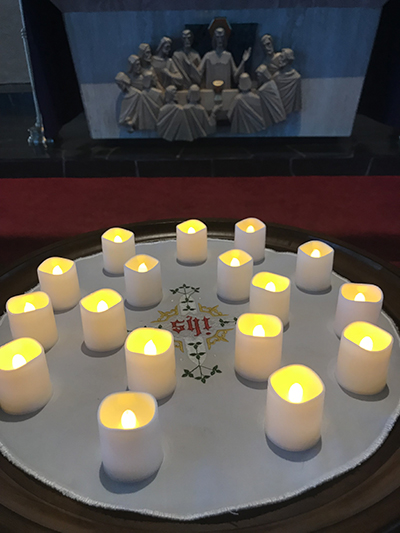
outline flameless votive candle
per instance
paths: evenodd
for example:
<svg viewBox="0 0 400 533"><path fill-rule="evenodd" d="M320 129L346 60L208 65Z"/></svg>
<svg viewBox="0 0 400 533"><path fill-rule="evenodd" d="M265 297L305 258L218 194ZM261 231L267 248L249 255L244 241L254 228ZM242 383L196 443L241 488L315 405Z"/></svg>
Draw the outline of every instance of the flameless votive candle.
<svg viewBox="0 0 400 533"><path fill-rule="evenodd" d="M135 240L134 233L128 230L121 228L111 228L104 233L101 238L102 245L104 269L111 274L124 274L124 265L129 259L135 255Z"/></svg>
<svg viewBox="0 0 400 533"><path fill-rule="evenodd" d="M357 394L368 395L376 394L382 390L386 384L389 363L393 345L393 336L379 327L366 322L359 321L351 323L343 331L340 343L336 371L336 376L340 385L349 391Z"/></svg>
<svg viewBox="0 0 400 533"><path fill-rule="evenodd" d="M235 224L235 230L234 245L236 249L243 250L252 256L254 263L258 263L263 261L265 257L266 226L263 222L256 218L248 218L243 220L242 220Z"/></svg>
<svg viewBox="0 0 400 533"><path fill-rule="evenodd" d="M325 390L323 382L315 372L306 366L296 364L280 368L270 376L268 384L265 423L265 428L268 438L275 444L281 448L290 451L303 451L313 446L320 438L324 402Z"/></svg>
<svg viewBox="0 0 400 533"><path fill-rule="evenodd" d="M86 345L90 350L103 352L116 349L123 345L127 334L126 321L123 300L121 296L115 291L111 289L101 289L86 296L80 302L80 308L84 339Z"/></svg>
<svg viewBox="0 0 400 533"><path fill-rule="evenodd" d="M75 262L68 259L56 257L51 257L40 264L37 270L41 290L49 295L54 310L63 311L74 307L79 301L81 297L79 284Z"/></svg>
<svg viewBox="0 0 400 533"><path fill-rule="evenodd" d="M134 482L142 480L155 473L159 468L163 460L163 452L161 442L161 432L159 424L157 403L154 397L149 394L128 391L111 394L105 398L99 406L97 418L99 430L101 454L105 472L113 479L124 482Z"/></svg>
<svg viewBox="0 0 400 533"><path fill-rule="evenodd" d="M334 330L336 335L340 337L344 328L351 323L357 321L364 321L376 324L379 318L383 302L383 294L380 288L374 285L368 284L345 283L341 287L339 293L334 324Z"/></svg>
<svg viewBox="0 0 400 533"><path fill-rule="evenodd" d="M58 334L52 305L49 297L45 292L38 291L13 297L8 300L6 306L11 332L14 339L22 337L29 337L37 340L43 347L47 351L58 341Z"/></svg>
<svg viewBox="0 0 400 533"><path fill-rule="evenodd" d="M177 252L177 258L179 262L186 264L199 264L205 262L207 258L207 226L199 220L192 219L184 222L176 226Z"/></svg>
<svg viewBox="0 0 400 533"><path fill-rule="evenodd" d="M139 328L131 332L126 340L125 346L125 350L128 384L130 390L150 393L158 399L164 398L172 393L176 386L176 372L174 340L172 334L168 331L155 328Z"/></svg>
<svg viewBox="0 0 400 533"><path fill-rule="evenodd" d="M271 373L278 369L281 363L282 347L283 328L281 320L276 316L264 314L246 313L238 318L236 326L235 353L235 370L242 376L247 379L255 381L263 381L267 380Z"/></svg>
<svg viewBox="0 0 400 533"><path fill-rule="evenodd" d="M312 292L319 292L329 289L331 285L331 275L333 266L334 254L334 249L325 243L318 241L309 241L300 246L297 251L296 268L295 278L297 287L304 290Z"/></svg>
<svg viewBox="0 0 400 533"><path fill-rule="evenodd" d="M289 321L290 295L290 280L286 277L267 272L260 272L253 277L250 287L250 295L249 310L253 313L261 313L274 315L280 318L285 327Z"/></svg>
<svg viewBox="0 0 400 533"><path fill-rule="evenodd" d="M9 414L18 415L30 413L42 408L50 399L52 390L48 368L44 350L40 343L31 338L19 338L0 347L0 404L2 409Z"/></svg>
<svg viewBox="0 0 400 533"><path fill-rule="evenodd" d="M242 250L234 249L221 254L218 258L217 273L217 292L218 296L225 300L233 302L237 302L249 299L250 288L250 284L253 273L253 259L248 253Z"/></svg>
<svg viewBox="0 0 400 533"><path fill-rule="evenodd" d="M125 265L124 272L127 302L131 305L137 307L148 307L156 305L161 302L163 296L160 264L158 260L148 255L139 255L132 257Z"/></svg>

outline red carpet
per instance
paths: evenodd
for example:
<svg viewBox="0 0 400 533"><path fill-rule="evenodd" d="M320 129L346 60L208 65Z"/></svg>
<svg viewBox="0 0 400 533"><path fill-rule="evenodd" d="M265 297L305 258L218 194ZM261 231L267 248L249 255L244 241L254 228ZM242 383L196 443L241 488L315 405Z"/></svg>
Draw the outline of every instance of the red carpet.
<svg viewBox="0 0 400 533"><path fill-rule="evenodd" d="M367 250L389 261L400 264L400 177L325 177L314 176L308 177L214 178L56 178L0 179L0 264L3 266L38 248L67 237L97 229L141 221L174 218L194 218L217 217L238 219L253 216L272 222L290 225L325 233Z"/></svg>

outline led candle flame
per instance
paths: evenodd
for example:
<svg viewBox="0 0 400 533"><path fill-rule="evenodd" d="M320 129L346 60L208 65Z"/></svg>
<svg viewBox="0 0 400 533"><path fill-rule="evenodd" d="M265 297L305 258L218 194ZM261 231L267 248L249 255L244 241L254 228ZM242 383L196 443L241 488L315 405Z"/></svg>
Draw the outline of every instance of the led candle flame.
<svg viewBox="0 0 400 533"><path fill-rule="evenodd" d="M144 262L140 264L138 268L138 272L147 272L148 270L148 269L145 263Z"/></svg>
<svg viewBox="0 0 400 533"><path fill-rule="evenodd" d="M189 234L193 234L197 231L192 227L190 227L187 232Z"/></svg>
<svg viewBox="0 0 400 533"><path fill-rule="evenodd" d="M265 331L262 325L258 325L254 327L253 332L253 336L256 337L265 337Z"/></svg>
<svg viewBox="0 0 400 533"><path fill-rule="evenodd" d="M19 354L15 354L12 359L12 365L13 369L16 369L21 367L26 364L26 360L22 355L18 353Z"/></svg>
<svg viewBox="0 0 400 533"><path fill-rule="evenodd" d="M255 229L253 225L249 225L246 230L246 233L254 233L255 231Z"/></svg>
<svg viewBox="0 0 400 533"><path fill-rule="evenodd" d="M122 243L122 238L118 235L116 235L114 239L114 242L117 243Z"/></svg>
<svg viewBox="0 0 400 533"><path fill-rule="evenodd" d="M121 425L123 429L131 429L135 428L137 424L137 420L136 416L133 411L128 409L124 411L121 417Z"/></svg>
<svg viewBox="0 0 400 533"><path fill-rule="evenodd" d="M303 396L303 389L299 383L294 383L290 388L288 392L288 400L293 403L301 403Z"/></svg>
<svg viewBox="0 0 400 533"><path fill-rule="evenodd" d="M157 355L157 349L155 343L151 340L149 340L146 344L144 348L144 354L147 355Z"/></svg>
<svg viewBox="0 0 400 533"><path fill-rule="evenodd" d="M354 301L365 302L366 300L364 294L362 294L361 292L359 293L355 296Z"/></svg>
<svg viewBox="0 0 400 533"><path fill-rule="evenodd" d="M267 290L271 292L276 292L276 287L274 283L274 282L271 281L267 283L265 287L265 290Z"/></svg>
<svg viewBox="0 0 400 533"><path fill-rule="evenodd" d="M101 300L97 305L97 312L102 312L108 310L108 304L103 300Z"/></svg>
<svg viewBox="0 0 400 533"><path fill-rule="evenodd" d="M311 257L316 258L320 258L321 256L321 254L319 250L318 249L314 249L311 253Z"/></svg>
<svg viewBox="0 0 400 533"><path fill-rule="evenodd" d="M63 274L63 272L60 266L58 265L57 265L53 268L52 273L54 275L59 275Z"/></svg>
<svg viewBox="0 0 400 533"><path fill-rule="evenodd" d="M238 267L240 266L240 262L239 259L235 258L233 258L230 263L230 266L233 267Z"/></svg>
<svg viewBox="0 0 400 533"><path fill-rule="evenodd" d="M31 303L30 302L26 302L24 308L24 312L28 312L33 311L35 310L35 306Z"/></svg>
<svg viewBox="0 0 400 533"><path fill-rule="evenodd" d="M360 342L360 347L366 350L371 351L373 350L373 341L370 336L365 336Z"/></svg>

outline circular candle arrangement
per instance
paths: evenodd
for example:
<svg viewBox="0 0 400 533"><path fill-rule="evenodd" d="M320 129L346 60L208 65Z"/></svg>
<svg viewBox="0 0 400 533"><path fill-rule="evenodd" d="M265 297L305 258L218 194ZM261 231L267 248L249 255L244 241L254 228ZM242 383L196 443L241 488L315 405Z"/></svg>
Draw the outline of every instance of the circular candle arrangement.
<svg viewBox="0 0 400 533"><path fill-rule="evenodd" d="M235 249L228 241L204 240L202 260L191 251L185 258L184 242L190 251L194 241L181 241L175 256L171 251L172 242L140 244L140 253L123 259L124 277L107 278L102 271L102 261L107 272L105 254L76 262L50 257L38 269L41 287L53 294L34 292L12 298L6 303L13 340L0 348L0 404L6 413L27 413L45 407L28 421L30 431L35 429L34 420L48 416L59 405L60 381L64 379L85 408L75 411L73 435L87 435L95 401L102 401L98 411L98 433L94 441L90 432L90 447L98 451L90 456L76 438L68 440L67 453L80 477L93 480L90 494L63 487L58 478L54 484L72 495L98 505L113 506L166 516L192 517L250 505L241 491L229 490L229 471L223 471L227 495L212 491L200 504L165 493L166 487L178 483L188 487L199 457L208 470L220 471L216 465L229 447L235 476L245 476L248 457L258 457L253 466L260 473L254 484L257 501L276 501L281 495L296 494L330 477L345 464L358 461L352 454L336 465L329 453L329 439L324 432L324 419L341 434L331 410L337 410L339 420L352 397L345 394L376 395L386 386L391 349L400 350L387 329L391 326L381 314L382 294L378 286L344 283L323 263L312 263L314 287L300 282L302 271L300 246L295 267L294 256L262 250L265 261L253 275L253 264L261 260L245 243L241 249L235 233ZM312 447L318 464L326 462L316 479L301 477L294 462L282 461L274 446L299 455L297 462L307 470L300 456ZM63 311L75 305L79 288L77 271L83 294L79 307L62 314L63 342L58 342L51 302ZM333 251L327 244L314 241L305 245L308 259L333 258ZM177 226L177 246L181 229L185 239L208 230L202 222L191 220ZM321 343L321 319L325 325L331 316L332 299L337 300L335 331L341 338L340 343L332 330ZM134 483L132 490L108 491L108 482L96 483L101 463L107 477L117 483ZM250 236L266 229L258 219L247 219L236 226ZM122 244L131 238L115 227L104 234L111 243ZM264 492L264 467L279 491ZM325 351L336 361L336 383L330 377ZM39 477L46 477L46 460L37 448ZM301 290L320 293L332 285L332 292L316 296L291 288L293 276ZM43 347L36 340L18 337L40 335L48 351L49 374ZM49 378L57 374L57 393L46 408L52 389ZM334 405L324 406L325 385L335 397ZM135 483L153 475L146 491L138 490ZM379 440L383 430L376 420L369 431ZM364 414L378 403L366 402L358 407ZM324 284L318 279L317 264L323 265ZM40 394L30 388L23 383L40 383ZM9 378L15 395L10 401L2 391L10 391ZM154 490L156 505L154 512L148 499ZM73 291L68 277L61 278L70 271L74 272ZM125 343L125 362L121 364L121 346ZM160 262L167 280L161 285ZM208 261L197 269L184 266ZM67 303L60 297L71 292L71 300ZM39 321L33 313L46 309ZM259 439L261 426L268 440ZM322 452L317 450L320 437L324 443ZM163 401L158 419L157 399ZM354 428L349 420L346 435ZM291 480L290 469L299 477ZM87 355L81 340L91 352Z"/></svg>

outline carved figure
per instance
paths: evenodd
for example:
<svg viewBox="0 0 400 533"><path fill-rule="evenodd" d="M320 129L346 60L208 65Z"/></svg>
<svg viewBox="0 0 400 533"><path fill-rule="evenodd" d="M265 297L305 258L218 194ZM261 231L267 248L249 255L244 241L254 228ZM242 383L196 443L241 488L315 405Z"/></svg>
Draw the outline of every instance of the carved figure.
<svg viewBox="0 0 400 533"><path fill-rule="evenodd" d="M167 37L163 37L158 46L155 54L152 58L151 62L157 75L159 82L164 88L170 85L174 85L177 87L182 87L183 82L183 78L169 55L171 51L172 40Z"/></svg>
<svg viewBox="0 0 400 533"><path fill-rule="evenodd" d="M177 88L173 85L171 85L166 88L165 95L165 104L161 107L157 123L157 130L159 135L168 141L179 140L192 141L193 139L186 116L185 112L182 106L177 103Z"/></svg>
<svg viewBox="0 0 400 533"><path fill-rule="evenodd" d="M129 131L133 131L137 127L138 117L137 111L141 93L139 90L132 86L129 78L124 72L120 72L116 75L115 80L118 86L124 94L124 97L121 103L119 122L121 126L127 127Z"/></svg>
<svg viewBox="0 0 400 533"><path fill-rule="evenodd" d="M137 55L131 54L128 59L129 65L128 74L130 78L132 86L141 91L143 87L143 82L142 69L140 59Z"/></svg>
<svg viewBox="0 0 400 533"><path fill-rule="evenodd" d="M286 120L286 114L280 95L279 91L275 82L272 78L271 74L268 68L265 64L261 64L256 71L258 86L257 94L260 96L263 115L265 126L268 127L273 124Z"/></svg>
<svg viewBox="0 0 400 533"><path fill-rule="evenodd" d="M278 64L278 54L274 52L273 39L270 34L264 34L261 38L261 43L264 53L264 61L260 64L263 64L268 67L269 70L272 75L276 73L279 67Z"/></svg>
<svg viewBox="0 0 400 533"><path fill-rule="evenodd" d="M138 51L138 55L143 70L147 70L152 72L154 80L156 84L157 88L162 89L162 86L159 84L157 75L153 66L152 65L152 54L151 49L149 44L145 43L140 43Z"/></svg>
<svg viewBox="0 0 400 533"><path fill-rule="evenodd" d="M294 111L301 111L301 76L292 66L294 59L294 51L285 47L278 55L279 70L273 77L279 91L285 111L288 114Z"/></svg>
<svg viewBox="0 0 400 533"><path fill-rule="evenodd" d="M188 89L194 83L200 83L199 74L197 68L199 67L201 60L200 55L192 47L194 37L192 31L188 29L182 30L182 39L183 49L174 52L172 59L175 65L182 77L182 85L184 89Z"/></svg>
<svg viewBox="0 0 400 533"><path fill-rule="evenodd" d="M252 81L247 73L242 73L239 79L239 93L234 99L228 111L228 117L231 123L231 133L236 133L249 134L258 132L266 128L262 112L260 96L251 92Z"/></svg>
<svg viewBox="0 0 400 533"><path fill-rule="evenodd" d="M220 105L214 106L209 117L206 110L200 102L200 89L198 85L194 84L189 88L187 99L188 103L184 107L189 127L192 135L194 139L207 136L215 132L216 126L216 114L222 106Z"/></svg>
<svg viewBox="0 0 400 533"><path fill-rule="evenodd" d="M157 126L157 120L159 115L160 109L163 104L163 95L162 91L154 87L154 81L152 71L145 71L143 74L143 89L141 93L137 111L138 119L138 124L137 126L139 130L155 130Z"/></svg>
<svg viewBox="0 0 400 533"><path fill-rule="evenodd" d="M248 48L243 54L241 62L237 68L230 52L226 51L227 39L225 29L220 27L214 31L213 42L213 46L214 50L205 54L198 68L201 80L205 75L205 85L208 90L213 88L213 81L220 80L224 82L224 89L230 89L232 79L236 85L240 76L243 72L246 61L250 58L251 48Z"/></svg>

